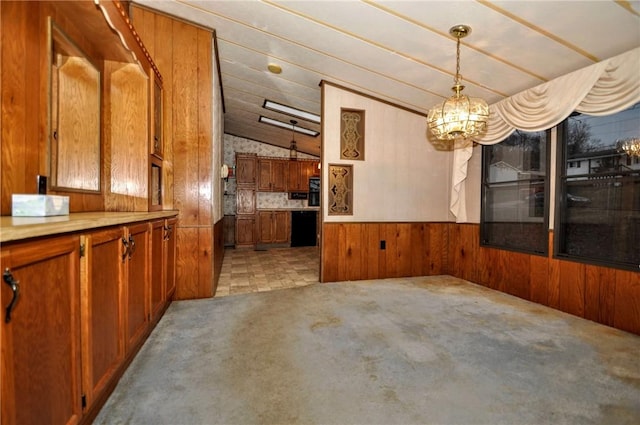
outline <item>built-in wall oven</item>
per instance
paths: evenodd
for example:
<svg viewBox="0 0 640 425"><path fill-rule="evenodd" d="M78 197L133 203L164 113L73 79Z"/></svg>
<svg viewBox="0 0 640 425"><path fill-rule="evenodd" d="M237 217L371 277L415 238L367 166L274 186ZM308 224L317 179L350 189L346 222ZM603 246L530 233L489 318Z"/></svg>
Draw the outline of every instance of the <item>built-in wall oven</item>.
<svg viewBox="0 0 640 425"><path fill-rule="evenodd" d="M320 206L320 177L311 177L309 180L309 189L308 206Z"/></svg>

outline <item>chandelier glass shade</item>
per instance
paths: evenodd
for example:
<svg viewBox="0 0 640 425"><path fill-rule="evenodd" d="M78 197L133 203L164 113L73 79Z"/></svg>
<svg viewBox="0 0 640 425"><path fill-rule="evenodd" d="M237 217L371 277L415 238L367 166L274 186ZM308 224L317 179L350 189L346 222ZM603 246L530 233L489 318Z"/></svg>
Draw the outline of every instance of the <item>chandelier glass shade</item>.
<svg viewBox="0 0 640 425"><path fill-rule="evenodd" d="M461 84L460 65L460 39L468 35L471 31L470 27L463 25L458 25L450 28L450 34L457 38L456 71L453 88L454 95L443 102L431 108L427 118L429 130L435 139L445 140L468 139L481 134L486 131L487 121L489 117L489 106L483 99L466 96L461 93L465 86Z"/></svg>
<svg viewBox="0 0 640 425"><path fill-rule="evenodd" d="M617 147L619 152L623 152L630 157L634 156L636 157L640 157L640 138L631 138L623 140L617 142Z"/></svg>

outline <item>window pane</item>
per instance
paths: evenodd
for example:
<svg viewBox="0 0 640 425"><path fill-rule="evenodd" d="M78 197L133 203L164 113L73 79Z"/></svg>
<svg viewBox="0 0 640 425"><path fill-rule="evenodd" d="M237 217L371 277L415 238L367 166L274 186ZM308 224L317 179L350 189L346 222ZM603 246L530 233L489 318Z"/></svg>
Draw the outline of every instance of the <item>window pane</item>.
<svg viewBox="0 0 640 425"><path fill-rule="evenodd" d="M566 158L561 179L561 197L559 205L559 254L594 261L637 267L640 263L640 164L638 156L626 153L622 148L622 141L634 141L640 144L640 104L618 114L602 117L578 115L566 119L564 131L560 133L564 138L559 145L563 149L560 158Z"/></svg>
<svg viewBox="0 0 640 425"><path fill-rule="evenodd" d="M546 132L527 133L518 131L504 141L496 145L483 147L483 207L481 225L481 244L543 254L547 251L546 203L547 136Z"/></svg>

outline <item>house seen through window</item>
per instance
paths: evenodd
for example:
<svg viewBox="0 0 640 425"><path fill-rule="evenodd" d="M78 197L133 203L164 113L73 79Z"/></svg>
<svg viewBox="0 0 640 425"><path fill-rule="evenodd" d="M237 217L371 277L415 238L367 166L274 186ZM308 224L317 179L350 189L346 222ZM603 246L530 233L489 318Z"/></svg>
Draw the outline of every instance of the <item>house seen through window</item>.
<svg viewBox="0 0 640 425"><path fill-rule="evenodd" d="M548 249L547 211L548 187L547 177L548 163L549 132L528 132L516 131L501 143L483 147L482 174L483 172L481 231L481 245L490 246L540 254L545 254Z"/></svg>
<svg viewBox="0 0 640 425"><path fill-rule="evenodd" d="M623 142L630 141L640 144L640 103L626 110L609 116L591 116L573 113L559 128L557 173L559 177L556 210L556 254L561 257L569 257L588 262L601 263L638 270L640 263L640 157L623 149Z"/></svg>

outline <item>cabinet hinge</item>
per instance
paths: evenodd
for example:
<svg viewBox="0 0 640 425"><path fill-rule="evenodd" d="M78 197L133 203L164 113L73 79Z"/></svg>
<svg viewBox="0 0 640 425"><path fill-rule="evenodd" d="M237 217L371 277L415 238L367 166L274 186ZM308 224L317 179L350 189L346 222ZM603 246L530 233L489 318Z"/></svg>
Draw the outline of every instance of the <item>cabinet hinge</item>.
<svg viewBox="0 0 640 425"><path fill-rule="evenodd" d="M85 244L80 244L80 257L84 257L85 255Z"/></svg>
<svg viewBox="0 0 640 425"><path fill-rule="evenodd" d="M81 397L81 404L83 409L87 407L87 403L86 396L84 393Z"/></svg>

